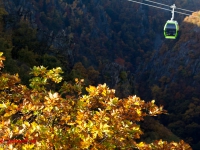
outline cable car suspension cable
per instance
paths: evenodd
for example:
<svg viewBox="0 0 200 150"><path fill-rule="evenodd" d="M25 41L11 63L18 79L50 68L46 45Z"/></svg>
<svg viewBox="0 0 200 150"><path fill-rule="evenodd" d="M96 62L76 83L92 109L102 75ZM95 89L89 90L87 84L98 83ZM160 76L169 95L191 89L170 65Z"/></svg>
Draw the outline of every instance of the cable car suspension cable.
<svg viewBox="0 0 200 150"><path fill-rule="evenodd" d="M168 9L156 6L144 3L132 0L128 0L128 1L137 3L149 6L161 9L169 11L170 11L172 10ZM188 16L191 14L189 14L183 13L178 11L174 11L174 12Z"/></svg>
<svg viewBox="0 0 200 150"><path fill-rule="evenodd" d="M157 4L169 7L171 6L164 4L152 1L148 0L144 0L146 1Z"/></svg>
<svg viewBox="0 0 200 150"><path fill-rule="evenodd" d="M170 7L172 6L168 5L156 2L149 0L144 0L146 1L157 4L169 7ZM179 8L175 7L177 8L175 9L179 9L184 11L193 12L191 13L195 12L190 10Z"/></svg>

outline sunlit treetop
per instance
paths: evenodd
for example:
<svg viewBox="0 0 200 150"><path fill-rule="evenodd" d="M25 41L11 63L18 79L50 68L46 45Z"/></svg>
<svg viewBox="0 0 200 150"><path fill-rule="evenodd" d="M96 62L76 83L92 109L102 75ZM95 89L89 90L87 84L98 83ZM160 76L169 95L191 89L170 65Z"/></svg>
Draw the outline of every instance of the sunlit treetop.
<svg viewBox="0 0 200 150"><path fill-rule="evenodd" d="M39 67L35 67L31 70L31 74L35 76L30 81L30 87L21 84L18 75L0 74L0 138L1 150L6 148L13 149L68 149L72 150L79 149L90 149L94 150L101 149L130 149L153 150L160 149L165 150L180 149L191 150L190 146L182 141L178 143L174 142L169 143L159 139L152 143L148 144L144 142L137 142L143 132L141 131L139 123L146 116L154 116L165 112L162 106L158 107L153 100L147 103L136 96L130 96L121 100L115 96L115 90L109 89L106 84L96 86L90 86L86 88L87 94L81 94L83 80L75 79L74 83L64 82L59 89L52 87L57 83L61 84L62 80L60 73L63 73L61 68L57 68L49 70L46 68L41 66ZM0 53L0 67L3 67L3 60L2 53Z"/></svg>

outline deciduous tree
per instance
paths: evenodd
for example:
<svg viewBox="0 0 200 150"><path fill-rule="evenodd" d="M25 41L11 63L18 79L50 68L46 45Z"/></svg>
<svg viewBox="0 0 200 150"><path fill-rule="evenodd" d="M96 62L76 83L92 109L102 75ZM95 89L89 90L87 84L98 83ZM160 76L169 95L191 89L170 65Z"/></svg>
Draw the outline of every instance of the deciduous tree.
<svg viewBox="0 0 200 150"><path fill-rule="evenodd" d="M66 82L61 86L60 90L54 91L47 88L51 82L60 83L62 80L61 74L63 70L59 67L49 70L46 68L41 66L32 68L31 74L35 76L30 81L30 87L20 84L20 79L17 74L13 75L2 73L0 75L0 135L1 139L0 142L1 146L0 149L66 149L94 149L132 149L151 150L156 149L169 150L173 149L190 150L190 146L182 141L178 143L173 142L169 143L161 140L148 144L144 142L137 142L137 141L142 133L139 123L146 116L154 116L165 112L162 106L160 107L156 106L154 99L150 102L146 102L135 96L130 96L121 100L115 96L115 90L107 88L106 84L96 86L90 86L86 88L88 94L81 94L82 87L81 84L83 80L75 79L75 84L71 84ZM0 53L0 66L2 69L4 58ZM68 95L72 92L77 93L73 95Z"/></svg>

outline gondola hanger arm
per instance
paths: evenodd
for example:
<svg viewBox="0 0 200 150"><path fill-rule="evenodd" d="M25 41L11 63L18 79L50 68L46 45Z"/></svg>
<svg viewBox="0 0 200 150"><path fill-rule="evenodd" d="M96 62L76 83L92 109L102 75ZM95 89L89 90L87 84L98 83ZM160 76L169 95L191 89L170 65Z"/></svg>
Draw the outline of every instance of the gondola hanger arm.
<svg viewBox="0 0 200 150"><path fill-rule="evenodd" d="M171 21L173 21L174 17L174 11L176 7L174 3L172 6L170 6L172 9L172 16Z"/></svg>

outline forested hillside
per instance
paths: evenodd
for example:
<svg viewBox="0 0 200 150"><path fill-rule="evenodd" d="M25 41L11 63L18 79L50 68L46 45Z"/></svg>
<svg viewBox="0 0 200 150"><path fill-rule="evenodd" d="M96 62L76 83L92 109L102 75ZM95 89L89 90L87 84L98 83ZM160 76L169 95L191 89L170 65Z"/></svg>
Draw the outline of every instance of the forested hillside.
<svg viewBox="0 0 200 150"><path fill-rule="evenodd" d="M199 46L200 34L199 18L200 12L195 12L190 16L185 18L183 22L180 27L181 30L180 37L177 41L167 41L162 44L161 48L153 53L151 58L149 62L145 66L139 74L142 75L137 77L139 79L136 79L138 87L137 88L140 94L144 98L149 98L158 99L165 107L170 113L170 114L161 119L165 125L167 125L174 133L180 137L182 137L192 143L197 145L193 147L198 150L200 138L199 140L200 131L199 133L200 124L199 120L200 108L199 103L200 105L200 84L199 80L200 70L200 50ZM144 88L143 84L144 85L148 85L148 87Z"/></svg>
<svg viewBox="0 0 200 150"><path fill-rule="evenodd" d="M116 89L116 95L121 98L136 94L143 99L148 100L155 99L158 104L162 104L168 110L169 114L159 118L158 119L175 134L192 145L194 149L199 147L200 143L200 134L199 129L200 127L199 116L200 91L199 36L200 29L199 16L200 1L178 0L180 1L158 1L168 5L175 3L177 7L197 11L188 17L179 14L175 14L175 19L179 22L180 28L180 34L177 40L166 40L163 36L163 27L166 21L172 17L170 12L154 8L125 1L113 0L42 0L0 0L1 6L0 47L6 58L4 71L8 72L12 74L17 73L21 76L23 83L28 85L30 76L30 67L42 65L51 69L59 66L66 72L63 76L66 81L70 81L76 78L85 79L85 85L96 85L100 83L106 83L111 88Z"/></svg>

